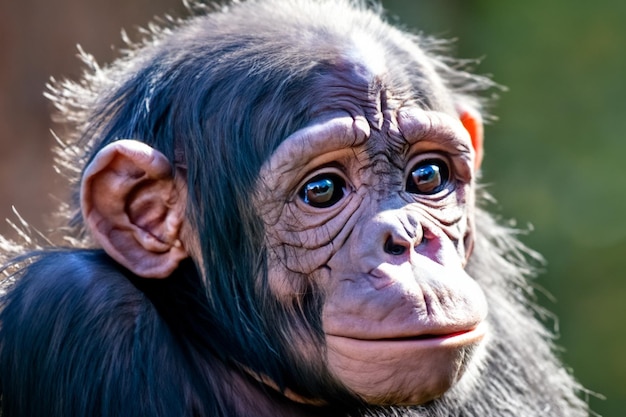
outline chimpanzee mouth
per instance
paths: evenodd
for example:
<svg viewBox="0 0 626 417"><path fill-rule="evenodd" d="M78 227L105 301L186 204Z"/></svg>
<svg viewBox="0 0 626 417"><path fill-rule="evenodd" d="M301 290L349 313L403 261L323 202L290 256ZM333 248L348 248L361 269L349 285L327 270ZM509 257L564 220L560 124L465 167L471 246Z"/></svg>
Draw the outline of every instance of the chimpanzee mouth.
<svg viewBox="0 0 626 417"><path fill-rule="evenodd" d="M372 341L385 341L390 342L399 341L397 342L406 341L417 341L426 340L443 339L447 339L452 338L470 333L476 330L476 328L472 328L472 329L448 333L439 334L435 333L431 334L425 334L414 336L398 337L375 339L369 339Z"/></svg>
<svg viewBox="0 0 626 417"><path fill-rule="evenodd" d="M326 336L333 336L348 340L352 340L356 342L369 342L373 343L380 342L392 343L413 342L429 342L437 344L442 343L444 344L460 342L458 343L477 341L485 337L486 331L485 327L482 323L474 327L462 330L447 332L443 329L439 332L428 333L413 335L394 337L365 337L330 334Z"/></svg>

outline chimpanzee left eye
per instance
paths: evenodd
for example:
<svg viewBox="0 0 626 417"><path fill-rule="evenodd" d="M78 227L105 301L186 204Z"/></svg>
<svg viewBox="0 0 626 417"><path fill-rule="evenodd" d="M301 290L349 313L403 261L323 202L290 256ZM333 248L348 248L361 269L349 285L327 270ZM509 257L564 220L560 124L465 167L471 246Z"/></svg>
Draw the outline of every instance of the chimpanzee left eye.
<svg viewBox="0 0 626 417"><path fill-rule="evenodd" d="M438 193L446 187L450 180L449 168L446 162L441 159L426 159L417 163L413 168L407 180L406 187L406 191L411 193L425 195L430 195Z"/></svg>
<svg viewBox="0 0 626 417"><path fill-rule="evenodd" d="M326 208L335 204L343 198L346 193L346 181L339 175L332 173L322 173L312 178L301 188L298 194L301 199L307 204L316 208Z"/></svg>

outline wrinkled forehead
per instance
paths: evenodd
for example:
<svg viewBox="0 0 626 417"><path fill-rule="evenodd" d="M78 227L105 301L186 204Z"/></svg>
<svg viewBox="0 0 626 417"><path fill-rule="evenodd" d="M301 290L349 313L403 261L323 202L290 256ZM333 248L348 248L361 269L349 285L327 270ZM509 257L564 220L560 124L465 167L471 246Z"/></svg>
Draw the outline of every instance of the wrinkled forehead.
<svg viewBox="0 0 626 417"><path fill-rule="evenodd" d="M420 143L431 143L459 154L468 154L472 152L471 140L468 133L458 118L443 112L426 110L416 107L405 107L394 113L391 120L387 120L388 128L384 134L372 128L368 120L362 116L354 117L346 113L338 112L316 121L286 138L270 157L262 166L260 176L267 183L275 183L284 175L295 171L311 162L319 155L330 154L336 151L348 151L358 154L364 149L379 148L393 153L395 149L407 148Z"/></svg>
<svg viewBox="0 0 626 417"><path fill-rule="evenodd" d="M326 153L337 150L364 147L372 149L374 140L378 148L392 146L396 149L408 147L425 138L435 138L441 142L455 143L465 148L470 142L459 120L450 95L432 65L430 60L418 46L412 43L396 43L384 44L361 32L356 32L336 51L336 55L324 65L324 69L310 86L311 121L302 128L290 134L278 147L262 168L266 171L277 170L288 171L290 165L301 164L307 156Z"/></svg>

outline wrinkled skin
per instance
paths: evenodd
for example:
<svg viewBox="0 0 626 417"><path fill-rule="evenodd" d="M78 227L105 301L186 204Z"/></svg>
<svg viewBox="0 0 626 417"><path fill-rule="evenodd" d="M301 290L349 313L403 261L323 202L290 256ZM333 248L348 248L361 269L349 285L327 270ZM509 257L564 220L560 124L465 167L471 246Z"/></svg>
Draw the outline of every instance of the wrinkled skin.
<svg viewBox="0 0 626 417"><path fill-rule="evenodd" d="M328 346L328 359L331 370L342 382L369 402L383 404L419 404L440 396L460 379L473 352L485 333L486 302L481 289L463 268L472 246L472 227L474 151L468 133L458 119L443 113L411 107L385 113L384 129L374 130L365 118L335 113L288 137L263 167L257 204L267 225L268 243L275 258L269 283L285 298L305 288L308 279L324 290L323 326ZM413 189L415 167L440 160L448 169L449 177L433 189L428 179ZM326 189L329 180L333 191Z"/></svg>

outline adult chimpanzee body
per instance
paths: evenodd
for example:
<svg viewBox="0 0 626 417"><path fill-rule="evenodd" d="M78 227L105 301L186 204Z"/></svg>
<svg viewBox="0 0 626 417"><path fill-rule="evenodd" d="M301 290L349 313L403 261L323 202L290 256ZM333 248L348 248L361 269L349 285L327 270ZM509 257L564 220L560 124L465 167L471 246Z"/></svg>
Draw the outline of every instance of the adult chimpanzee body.
<svg viewBox="0 0 626 417"><path fill-rule="evenodd" d="M479 92L493 86L488 79L468 74L436 55L439 43L395 30L365 7L345 1L259 0L233 4L228 8L181 22L158 32L104 70L94 66L80 83L62 83L52 87L55 103L77 131L58 155L77 187L76 204L68 210L72 248L47 249L25 254L7 266L13 273L0 313L0 378L3 416L451 416L586 416L578 386L551 353L550 336L535 318L526 298L524 248L476 204L476 177L483 153Z"/></svg>

